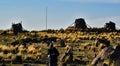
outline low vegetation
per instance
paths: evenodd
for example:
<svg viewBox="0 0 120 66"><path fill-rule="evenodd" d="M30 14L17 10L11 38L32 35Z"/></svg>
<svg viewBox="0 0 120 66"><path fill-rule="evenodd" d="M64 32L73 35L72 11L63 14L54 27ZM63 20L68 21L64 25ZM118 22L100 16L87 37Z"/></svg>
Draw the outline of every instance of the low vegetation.
<svg viewBox="0 0 120 66"><path fill-rule="evenodd" d="M96 47L94 41L95 43L96 38L100 38L100 39L104 37L104 38L108 39L111 43L109 43L113 46L119 44L120 44L120 32L100 32L102 33L91 32L73 31L72 32L68 31L64 31L62 28L61 30L57 30L41 31L34 31L22 33L20 33L16 36L15 34L14 36L12 31L6 31L0 30L0 63L2 63L4 59L5 62L8 66L12 64L21 64L30 63L35 64L39 66L43 65L42 66L46 65L47 60L48 62L47 56L47 52L48 46L44 39L48 38L55 37L54 45L58 50L60 53L60 55L58 59L58 64L62 63L60 61L60 59L65 52L67 51L66 48L69 48L67 47L72 46L73 48L73 62L71 63L68 62L67 65L69 66L71 65L84 66L88 65L89 66L91 62L95 57L98 52L100 51L101 47L102 46ZM60 40L64 40L65 42L66 47L61 47L60 42ZM23 40L26 40L25 46Z"/></svg>

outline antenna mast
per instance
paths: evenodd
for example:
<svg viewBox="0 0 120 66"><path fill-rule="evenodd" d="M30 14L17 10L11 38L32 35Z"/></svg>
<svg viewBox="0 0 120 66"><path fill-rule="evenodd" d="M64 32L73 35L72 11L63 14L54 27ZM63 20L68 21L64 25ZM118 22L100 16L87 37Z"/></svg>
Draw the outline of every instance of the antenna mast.
<svg viewBox="0 0 120 66"><path fill-rule="evenodd" d="M47 6L46 8L46 31L47 29Z"/></svg>

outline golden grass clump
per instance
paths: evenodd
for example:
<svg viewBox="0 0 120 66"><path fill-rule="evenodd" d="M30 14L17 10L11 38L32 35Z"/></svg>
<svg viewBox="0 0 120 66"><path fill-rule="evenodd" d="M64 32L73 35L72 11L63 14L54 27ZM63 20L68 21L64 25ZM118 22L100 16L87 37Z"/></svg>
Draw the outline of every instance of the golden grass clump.
<svg viewBox="0 0 120 66"><path fill-rule="evenodd" d="M26 35L22 35L21 38L26 39L28 37Z"/></svg>
<svg viewBox="0 0 120 66"><path fill-rule="evenodd" d="M32 61L36 60L35 56L34 56L30 54L26 55L25 54L24 60Z"/></svg>
<svg viewBox="0 0 120 66"><path fill-rule="evenodd" d="M24 45L20 45L18 48L18 51L22 53L25 52L26 52L26 48L24 48Z"/></svg>
<svg viewBox="0 0 120 66"><path fill-rule="evenodd" d="M22 56L22 54L23 53L19 52L15 55L18 56Z"/></svg>
<svg viewBox="0 0 120 66"><path fill-rule="evenodd" d="M38 52L41 52L42 48L38 48Z"/></svg>
<svg viewBox="0 0 120 66"><path fill-rule="evenodd" d="M70 41L71 43L71 39L69 37L66 41L69 43Z"/></svg>
<svg viewBox="0 0 120 66"><path fill-rule="evenodd" d="M36 53L38 54L35 54L36 59L40 59L42 55L42 53L38 52Z"/></svg>
<svg viewBox="0 0 120 66"><path fill-rule="evenodd" d="M90 50L94 52L95 52L95 46L90 46Z"/></svg>
<svg viewBox="0 0 120 66"><path fill-rule="evenodd" d="M36 49L35 49L34 45L30 45L27 50L27 53L31 54L35 54L36 53Z"/></svg>
<svg viewBox="0 0 120 66"><path fill-rule="evenodd" d="M13 31L8 31L7 34L12 35L13 33Z"/></svg>
<svg viewBox="0 0 120 66"><path fill-rule="evenodd" d="M11 51L16 50L16 47L11 45L10 47L9 47Z"/></svg>
<svg viewBox="0 0 120 66"><path fill-rule="evenodd" d="M102 49L105 48L105 45L101 43L98 48L99 48L100 51Z"/></svg>
<svg viewBox="0 0 120 66"><path fill-rule="evenodd" d="M2 45L0 45L0 52L2 52Z"/></svg>
<svg viewBox="0 0 120 66"><path fill-rule="evenodd" d="M4 55L2 51L0 54L0 59L1 61L4 57Z"/></svg>
<svg viewBox="0 0 120 66"><path fill-rule="evenodd" d="M83 48L83 50L87 48L88 47L88 43L84 43L82 44L81 44Z"/></svg>
<svg viewBox="0 0 120 66"><path fill-rule="evenodd" d="M15 62L23 63L22 62L22 54L20 52L18 53L12 57L12 61Z"/></svg>
<svg viewBox="0 0 120 66"><path fill-rule="evenodd" d="M81 41L80 40L78 37L76 40L77 43Z"/></svg>
<svg viewBox="0 0 120 66"><path fill-rule="evenodd" d="M10 48L7 46L3 45L2 48L2 50L4 54L8 54L10 52Z"/></svg>
<svg viewBox="0 0 120 66"><path fill-rule="evenodd" d="M6 57L7 59L11 59L13 55L12 53L8 53Z"/></svg>
<svg viewBox="0 0 120 66"><path fill-rule="evenodd" d="M16 54L18 51L18 45L14 46L11 45L10 48L11 49L11 53Z"/></svg>
<svg viewBox="0 0 120 66"><path fill-rule="evenodd" d="M71 47L69 45L66 45L65 50L67 50Z"/></svg>

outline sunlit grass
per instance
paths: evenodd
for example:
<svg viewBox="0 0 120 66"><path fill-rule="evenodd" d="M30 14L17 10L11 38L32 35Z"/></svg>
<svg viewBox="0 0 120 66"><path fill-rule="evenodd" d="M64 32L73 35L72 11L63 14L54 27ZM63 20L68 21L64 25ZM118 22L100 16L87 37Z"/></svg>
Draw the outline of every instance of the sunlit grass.
<svg viewBox="0 0 120 66"><path fill-rule="evenodd" d="M102 33L98 34L94 33L83 32L77 31L79 32L72 32L58 33L60 32L55 33L39 32L37 32L37 37L41 37L41 38L46 36L49 37L57 37L57 42L55 42L56 44L54 45L58 50L60 54L58 58L58 63L61 63L59 59L60 59L62 55L66 52L69 47L72 46L73 48L73 52L74 60L78 59L79 60L83 62L86 62L86 64L77 64L77 66L85 66L90 64L93 59L94 57L95 59L95 54L97 54L100 50L98 49L101 49L102 45L98 46L100 47L95 47L95 43L94 43L96 38L100 38L104 37L108 39L109 40L110 40L112 46L119 44L120 44L120 33L115 32L107 33ZM0 60L7 59L11 59L14 63L17 59L17 58L21 59L24 62L32 63L36 61L41 60L38 62L43 61L40 63L44 65L41 66L45 66L45 61L48 60L47 57L47 49L49 48L46 44L42 42L36 43L27 43L26 48L24 45L20 45L12 46L11 43L16 41L20 41L22 39L30 38L34 38L35 33L34 32L22 33L17 36L12 35L11 31L10 33L9 31L9 35L0 35L1 39L0 37ZM59 44L59 42L61 39L65 41L65 43L66 47L61 47ZM40 66L39 63L38 66ZM68 66L70 65L69 63Z"/></svg>

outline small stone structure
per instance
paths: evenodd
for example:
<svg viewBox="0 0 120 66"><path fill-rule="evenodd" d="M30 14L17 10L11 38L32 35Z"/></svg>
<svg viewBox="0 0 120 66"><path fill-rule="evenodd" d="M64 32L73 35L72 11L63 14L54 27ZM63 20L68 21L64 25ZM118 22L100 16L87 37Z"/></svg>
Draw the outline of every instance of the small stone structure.
<svg viewBox="0 0 120 66"><path fill-rule="evenodd" d="M111 30L116 30L116 24L114 22L110 21L110 22L105 24L104 28Z"/></svg>
<svg viewBox="0 0 120 66"><path fill-rule="evenodd" d="M16 34L23 32L23 30L22 23L18 23L16 24L12 24L12 28L14 35L18 35Z"/></svg>
<svg viewBox="0 0 120 66"><path fill-rule="evenodd" d="M82 18L78 18L80 19L76 19L75 22L75 27L76 29L80 29L85 30L87 27L85 20Z"/></svg>

